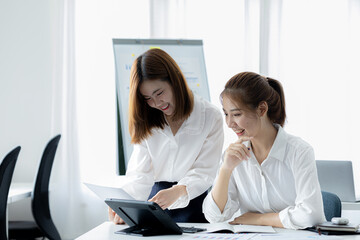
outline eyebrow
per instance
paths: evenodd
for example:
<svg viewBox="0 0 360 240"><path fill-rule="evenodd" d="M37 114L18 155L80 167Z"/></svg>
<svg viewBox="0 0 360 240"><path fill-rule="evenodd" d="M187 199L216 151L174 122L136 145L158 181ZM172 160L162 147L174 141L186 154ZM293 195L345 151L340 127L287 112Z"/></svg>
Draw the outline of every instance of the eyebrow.
<svg viewBox="0 0 360 240"><path fill-rule="evenodd" d="M235 108L237 109L231 109L230 112L239 111L243 110L241 109ZM223 111L227 111L224 109L223 107Z"/></svg>

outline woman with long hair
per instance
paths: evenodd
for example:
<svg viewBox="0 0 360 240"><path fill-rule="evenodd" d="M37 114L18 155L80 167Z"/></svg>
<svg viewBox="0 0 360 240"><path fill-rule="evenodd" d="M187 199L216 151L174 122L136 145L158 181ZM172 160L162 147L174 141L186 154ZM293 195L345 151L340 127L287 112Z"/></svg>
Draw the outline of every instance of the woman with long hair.
<svg viewBox="0 0 360 240"><path fill-rule="evenodd" d="M169 213L176 222L206 222L201 209L203 200L215 177L223 145L223 125L221 113L217 108L205 100L193 94L187 84L184 76L176 62L164 51L160 49L150 49L135 60L131 70L129 102L129 129L134 149L127 168L126 175L127 184L122 188L138 200L147 200L155 202ZM123 221L109 209L110 219L116 223L120 223Z"/></svg>

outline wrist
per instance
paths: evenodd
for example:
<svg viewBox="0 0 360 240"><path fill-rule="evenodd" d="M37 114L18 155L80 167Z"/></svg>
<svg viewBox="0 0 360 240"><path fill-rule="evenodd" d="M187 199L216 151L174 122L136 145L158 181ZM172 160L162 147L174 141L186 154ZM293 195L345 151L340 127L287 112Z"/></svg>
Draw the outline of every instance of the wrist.
<svg viewBox="0 0 360 240"><path fill-rule="evenodd" d="M177 194L178 198L179 198L187 194L186 187L185 185L175 185L170 188L173 189Z"/></svg>
<svg viewBox="0 0 360 240"><path fill-rule="evenodd" d="M224 167L221 167L219 171L218 180L222 181L221 182L221 186L222 185L225 183L226 183L226 187L227 186L230 180L232 173L233 169Z"/></svg>
<svg viewBox="0 0 360 240"><path fill-rule="evenodd" d="M223 164L220 168L220 172L223 172L225 174L230 174L231 176L233 169L234 171L234 168L226 165L227 164Z"/></svg>

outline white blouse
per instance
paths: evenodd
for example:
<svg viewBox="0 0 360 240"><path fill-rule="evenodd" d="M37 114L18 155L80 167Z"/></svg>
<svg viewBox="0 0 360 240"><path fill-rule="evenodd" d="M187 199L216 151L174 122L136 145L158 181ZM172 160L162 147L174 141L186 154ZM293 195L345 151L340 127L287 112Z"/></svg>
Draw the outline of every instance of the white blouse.
<svg viewBox="0 0 360 240"><path fill-rule="evenodd" d="M122 184L122 188L137 200L147 200L154 183L159 181L178 182L178 185L186 185L187 195L179 198L169 209L182 208L186 207L190 201L203 193L210 188L215 178L221 156L224 138L222 114L216 107L200 97L194 96L194 107L192 113L184 122L174 137L169 125L165 125L164 129L157 128L152 130L152 135L140 144L135 144L134 149L128 164L126 175L126 182Z"/></svg>
<svg viewBox="0 0 360 240"><path fill-rule="evenodd" d="M208 222L220 222L229 220L239 209L241 214L248 212L269 213L279 213L280 220L285 228L296 229L306 228L325 221L322 197L317 175L314 152L310 145L298 137L293 136L285 132L281 126L277 125L278 131L276 138L268 156L260 166L251 150L251 156L247 161L243 161L234 169L230 180L228 194L228 200L222 214L213 199L210 192L203 203L203 211ZM250 147L249 141L245 144Z"/></svg>

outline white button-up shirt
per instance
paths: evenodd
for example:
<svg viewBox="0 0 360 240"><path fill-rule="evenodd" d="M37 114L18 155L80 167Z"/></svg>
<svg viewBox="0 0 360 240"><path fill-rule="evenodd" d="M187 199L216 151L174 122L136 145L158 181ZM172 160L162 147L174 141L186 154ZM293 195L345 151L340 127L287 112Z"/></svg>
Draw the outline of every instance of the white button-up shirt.
<svg viewBox="0 0 360 240"><path fill-rule="evenodd" d="M222 115L218 108L201 98L194 96L194 107L192 113L184 122L174 137L169 125L165 125L164 129L157 128L152 130L152 135L140 144L135 144L133 152L129 161L126 176L126 183L121 187L137 200L147 200L154 182L163 181L174 182L178 182L178 185L186 185L187 195L179 198L169 209L182 208L187 206L190 200L200 195L210 188L215 178L221 155L224 140Z"/></svg>
<svg viewBox="0 0 360 240"><path fill-rule="evenodd" d="M267 158L266 158L260 166L252 152L251 157L246 161L242 161L233 171L230 180L228 192L228 200L222 214L213 199L210 192L203 203L203 209L206 219L211 222L220 222L229 220L239 209L242 215L247 212L268 213L279 213L280 220L285 228L296 229L306 228L325 221L322 197L317 175L314 152L311 146L300 138L288 134L277 124L278 132L276 138ZM249 142L245 143L250 147Z"/></svg>

